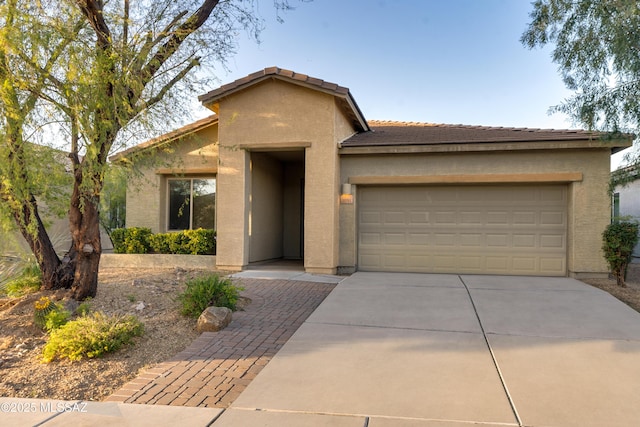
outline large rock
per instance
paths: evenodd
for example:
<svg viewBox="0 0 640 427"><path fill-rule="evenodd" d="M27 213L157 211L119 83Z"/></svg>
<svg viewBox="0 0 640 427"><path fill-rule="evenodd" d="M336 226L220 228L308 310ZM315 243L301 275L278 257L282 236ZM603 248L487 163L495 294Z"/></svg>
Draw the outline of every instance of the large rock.
<svg viewBox="0 0 640 427"><path fill-rule="evenodd" d="M198 319L197 324L197 331L201 333L204 332L216 332L225 328L232 320L232 312L229 308L223 307L209 307L203 311L203 312Z"/></svg>

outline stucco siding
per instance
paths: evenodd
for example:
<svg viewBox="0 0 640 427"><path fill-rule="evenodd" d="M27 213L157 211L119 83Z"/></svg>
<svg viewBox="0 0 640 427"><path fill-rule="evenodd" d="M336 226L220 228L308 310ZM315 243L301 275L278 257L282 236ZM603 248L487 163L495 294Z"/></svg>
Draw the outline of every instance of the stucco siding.
<svg viewBox="0 0 640 427"><path fill-rule="evenodd" d="M161 208L160 196L161 176L156 174L153 170L148 169L143 171L141 175L128 182L126 193L126 227L148 227L155 233L163 231L160 226Z"/></svg>

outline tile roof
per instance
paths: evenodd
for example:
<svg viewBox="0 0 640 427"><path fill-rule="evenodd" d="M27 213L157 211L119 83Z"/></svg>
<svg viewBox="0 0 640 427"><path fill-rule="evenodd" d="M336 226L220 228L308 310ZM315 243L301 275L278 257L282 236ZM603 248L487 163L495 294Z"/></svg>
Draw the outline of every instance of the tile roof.
<svg viewBox="0 0 640 427"><path fill-rule="evenodd" d="M117 161L130 155L146 149L149 149L174 140L214 124L218 122L218 116L214 114L186 125L182 127L142 143L109 157L111 161Z"/></svg>
<svg viewBox="0 0 640 427"><path fill-rule="evenodd" d="M269 67L224 85L198 97L203 104L207 104L214 102L220 98L263 80L271 78L280 78L296 82L305 85L330 93L343 96L349 95L349 89L345 87L303 74L297 73L293 71L274 67Z"/></svg>
<svg viewBox="0 0 640 427"><path fill-rule="evenodd" d="M206 106L214 103L224 97L245 89L248 87L268 79L277 79L300 85L311 89L320 91L334 96L341 100L343 108L358 130L369 130L367 123L362 113L351 94L348 88L329 82L303 74L277 67L269 67L224 85L198 97L199 101Z"/></svg>
<svg viewBox="0 0 640 427"><path fill-rule="evenodd" d="M566 130L523 128L475 126L456 124L439 124L389 121L369 121L371 131L358 133L349 138L342 143L342 147L377 146L414 145L507 142L562 141L585 140L598 140L605 134L581 130Z"/></svg>

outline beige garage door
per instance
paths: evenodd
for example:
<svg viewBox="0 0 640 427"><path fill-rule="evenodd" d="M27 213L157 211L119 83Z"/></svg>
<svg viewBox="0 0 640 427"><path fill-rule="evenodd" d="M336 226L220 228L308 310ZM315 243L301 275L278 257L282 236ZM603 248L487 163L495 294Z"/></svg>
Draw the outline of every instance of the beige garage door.
<svg viewBox="0 0 640 427"><path fill-rule="evenodd" d="M358 246L359 271L391 271L565 276L566 272L567 190L565 185L529 186L508 186L444 186L362 187L358 189L359 240Z"/></svg>

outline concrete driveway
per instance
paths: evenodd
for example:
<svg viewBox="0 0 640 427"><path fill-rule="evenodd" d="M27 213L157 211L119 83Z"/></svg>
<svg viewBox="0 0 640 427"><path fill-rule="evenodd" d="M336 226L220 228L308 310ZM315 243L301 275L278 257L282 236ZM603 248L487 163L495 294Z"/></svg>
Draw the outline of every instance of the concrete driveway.
<svg viewBox="0 0 640 427"><path fill-rule="evenodd" d="M214 427L235 426L463 427L475 423L485 426L640 426L640 314L601 291L573 279L559 278L384 273L358 273L342 281L241 395L215 422Z"/></svg>

